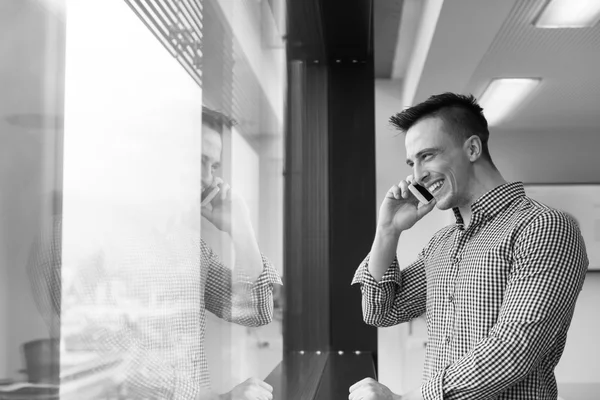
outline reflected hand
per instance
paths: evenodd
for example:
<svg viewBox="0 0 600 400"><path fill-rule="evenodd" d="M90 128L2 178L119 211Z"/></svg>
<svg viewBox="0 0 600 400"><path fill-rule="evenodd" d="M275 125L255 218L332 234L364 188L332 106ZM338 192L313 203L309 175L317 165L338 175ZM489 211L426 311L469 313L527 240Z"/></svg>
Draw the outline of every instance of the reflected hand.
<svg viewBox="0 0 600 400"><path fill-rule="evenodd" d="M201 214L220 230L231 234L232 230L232 217L243 219L248 216L248 210L242 198L233 193L230 186L219 178L216 185L220 189L218 194L209 204L201 208ZM212 190L209 187L207 191Z"/></svg>
<svg viewBox="0 0 600 400"><path fill-rule="evenodd" d="M348 399L351 400L400 400L404 398L399 395L394 394L389 388L382 384L371 378L366 378L351 386L349 389L350 393Z"/></svg>
<svg viewBox="0 0 600 400"><path fill-rule="evenodd" d="M229 392L220 396L222 400L273 400L272 390L274 389L267 383L255 378L250 378L235 387Z"/></svg>

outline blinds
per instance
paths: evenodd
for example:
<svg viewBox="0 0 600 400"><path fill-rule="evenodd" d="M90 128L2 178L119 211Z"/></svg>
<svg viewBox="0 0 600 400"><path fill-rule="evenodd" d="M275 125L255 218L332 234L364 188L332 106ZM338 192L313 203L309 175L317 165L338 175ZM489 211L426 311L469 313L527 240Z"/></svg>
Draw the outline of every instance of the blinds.
<svg viewBox="0 0 600 400"><path fill-rule="evenodd" d="M132 9L156 37L179 62L198 84L202 87L203 43L203 0L124 0Z"/></svg>
<svg viewBox="0 0 600 400"><path fill-rule="evenodd" d="M138 16L203 89L203 102L207 107L222 112L237 121L239 130L247 135L253 136L275 130L276 123L275 114L267 100L266 95L249 63L245 53L234 34L219 4L219 0L124 0ZM248 29L249 35L254 30L261 32L260 8L256 3L240 0L238 11L254 15L253 23L257 25Z"/></svg>

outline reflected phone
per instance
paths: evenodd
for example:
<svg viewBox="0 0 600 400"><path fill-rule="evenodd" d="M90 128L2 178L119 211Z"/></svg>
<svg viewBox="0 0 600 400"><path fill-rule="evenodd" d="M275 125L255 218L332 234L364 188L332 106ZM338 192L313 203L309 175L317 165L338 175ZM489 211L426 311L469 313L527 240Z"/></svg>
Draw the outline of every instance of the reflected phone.
<svg viewBox="0 0 600 400"><path fill-rule="evenodd" d="M408 188L411 192L420 202L424 204L428 204L433 199L433 195L424 187L418 184L414 183L415 184L409 184Z"/></svg>
<svg viewBox="0 0 600 400"><path fill-rule="evenodd" d="M219 186L216 186L211 189L209 189L205 190L202 194L201 207L203 207L209 204L216 196L219 192L220 190Z"/></svg>

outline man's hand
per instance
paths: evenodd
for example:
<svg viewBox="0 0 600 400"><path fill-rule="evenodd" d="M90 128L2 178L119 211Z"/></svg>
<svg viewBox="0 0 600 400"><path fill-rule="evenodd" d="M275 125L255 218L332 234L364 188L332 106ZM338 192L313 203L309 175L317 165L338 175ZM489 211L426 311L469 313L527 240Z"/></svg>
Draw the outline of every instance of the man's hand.
<svg viewBox="0 0 600 400"><path fill-rule="evenodd" d="M408 176L405 180L400 181L397 185L393 185L387 193L379 209L378 224L377 228L399 235L402 231L410 229L413 225L427 214L432 211L436 203L434 198L429 204L421 204L408 189L409 184L413 181L412 176Z"/></svg>
<svg viewBox="0 0 600 400"><path fill-rule="evenodd" d="M349 400L399 400L404 399L400 396L393 393L390 389L371 378L366 378L349 387Z"/></svg>
<svg viewBox="0 0 600 400"><path fill-rule="evenodd" d="M201 208L201 214L220 230L230 234L232 233L232 219L236 218L236 224L244 224L249 217L249 212L242 198L233 193L230 186L219 178L216 185L220 190L216 197L208 205ZM208 188L207 191L209 191L213 188Z"/></svg>
<svg viewBox="0 0 600 400"><path fill-rule="evenodd" d="M220 396L220 400L272 400L273 397L272 393L273 389L270 385L256 378L250 378L233 388L231 391Z"/></svg>

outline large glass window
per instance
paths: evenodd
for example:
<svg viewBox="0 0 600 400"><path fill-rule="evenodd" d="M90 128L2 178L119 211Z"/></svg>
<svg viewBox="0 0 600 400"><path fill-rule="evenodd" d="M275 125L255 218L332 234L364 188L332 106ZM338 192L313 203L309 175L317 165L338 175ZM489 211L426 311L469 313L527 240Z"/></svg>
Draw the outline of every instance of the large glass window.
<svg viewBox="0 0 600 400"><path fill-rule="evenodd" d="M0 269L0 319L9 322L0 328L0 390L8 393L26 390L60 394L61 399L124 398L193 398L199 394L223 394L248 385L248 378L264 379L283 358L281 294L283 263L283 149L285 54L276 15L282 15L280 2L275 12L268 2L213 0L196 1L60 0L9 0L0 5L3 65L0 71L2 114L0 122L3 158L0 242L3 260Z"/></svg>

